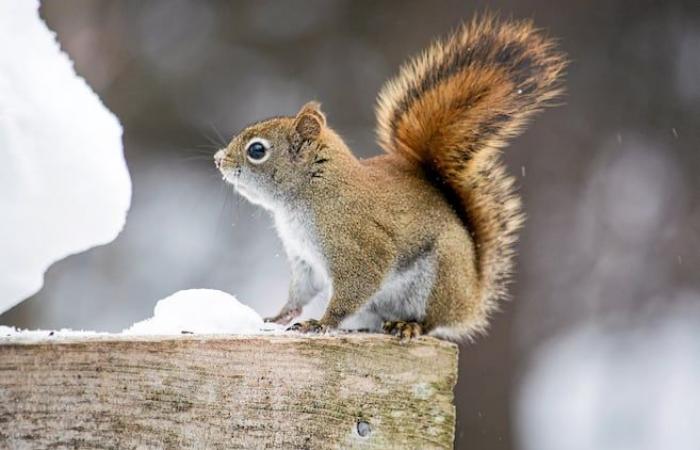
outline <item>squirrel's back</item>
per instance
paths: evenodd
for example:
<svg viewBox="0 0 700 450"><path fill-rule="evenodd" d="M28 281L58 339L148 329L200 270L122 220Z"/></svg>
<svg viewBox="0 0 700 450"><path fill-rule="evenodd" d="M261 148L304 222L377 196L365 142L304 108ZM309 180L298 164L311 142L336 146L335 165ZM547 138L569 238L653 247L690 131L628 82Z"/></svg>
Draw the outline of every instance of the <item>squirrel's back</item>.
<svg viewBox="0 0 700 450"><path fill-rule="evenodd" d="M499 157L499 150L506 145L508 139L518 134L531 116L547 105L561 93L560 77L566 65L565 59L552 42L535 29L531 22L499 21L489 15L465 25L446 39L435 43L427 50L403 66L398 76L386 83L379 96L377 110L379 144L388 152L420 163L433 181L455 207L474 240L477 257L476 265L486 310L494 309L497 299L506 295L506 285L512 270L513 248L517 232L523 221L519 199L513 192L513 178L507 175Z"/></svg>

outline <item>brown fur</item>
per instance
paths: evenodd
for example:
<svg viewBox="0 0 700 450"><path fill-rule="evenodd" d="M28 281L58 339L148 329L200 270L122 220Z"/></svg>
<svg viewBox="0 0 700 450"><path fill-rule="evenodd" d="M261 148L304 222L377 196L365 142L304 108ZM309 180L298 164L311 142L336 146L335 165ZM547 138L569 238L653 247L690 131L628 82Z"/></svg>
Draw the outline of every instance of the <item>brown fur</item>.
<svg viewBox="0 0 700 450"><path fill-rule="evenodd" d="M306 104L295 117L281 117L254 124L235 137L227 149L217 154L217 164L226 177L242 173L242 194L257 189L265 195L250 195L275 213L279 227L285 228L285 220L300 220L311 237L307 244L321 255L332 283L332 295L324 317L299 328L307 330L335 327L345 318L361 309L380 289L391 271L409 264L423 254L435 258L434 275L424 316L387 319L411 335L420 330L455 339L486 330L488 316L505 292L505 284L512 267L512 245L522 221L519 199L512 194L512 179L506 175L498 157L498 150L521 129L527 119L559 93L558 78L565 64L549 42L525 22L498 23L491 18L472 22L444 41L438 42L404 67L398 77L387 84L380 95L377 109L379 142L388 154L361 161L355 158L340 137L328 125L317 103ZM255 165L246 160L246 144L252 137L262 137L271 143L270 161ZM289 302L277 317L288 318L296 303L293 279ZM416 320L420 325L404 324Z"/></svg>

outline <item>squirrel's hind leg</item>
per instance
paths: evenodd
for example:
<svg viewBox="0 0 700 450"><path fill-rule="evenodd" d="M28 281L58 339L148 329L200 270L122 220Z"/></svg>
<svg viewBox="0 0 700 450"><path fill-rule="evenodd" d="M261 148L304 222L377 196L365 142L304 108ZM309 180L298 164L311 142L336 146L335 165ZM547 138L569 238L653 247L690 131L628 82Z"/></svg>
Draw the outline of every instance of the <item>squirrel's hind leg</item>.
<svg viewBox="0 0 700 450"><path fill-rule="evenodd" d="M484 330L489 309L489 305L485 304L477 271L474 247L465 231L455 228L442 236L438 243L441 255L435 280L435 284L427 303L427 312L424 324L424 333L443 339L458 342Z"/></svg>

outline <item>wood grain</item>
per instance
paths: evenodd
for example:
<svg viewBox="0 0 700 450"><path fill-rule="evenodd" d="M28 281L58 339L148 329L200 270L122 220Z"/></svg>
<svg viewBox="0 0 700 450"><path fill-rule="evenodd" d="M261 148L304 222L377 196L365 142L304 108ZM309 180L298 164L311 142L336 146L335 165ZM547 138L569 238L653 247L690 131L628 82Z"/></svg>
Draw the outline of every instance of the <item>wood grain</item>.
<svg viewBox="0 0 700 450"><path fill-rule="evenodd" d="M0 338L0 448L270 448L274 449L387 448L452 448L455 422L453 392L457 371L457 346L430 338L420 338L404 346L389 336L352 334L318 337L280 336L235 337L191 336L160 338L99 337L49 339L40 341L17 338Z"/></svg>

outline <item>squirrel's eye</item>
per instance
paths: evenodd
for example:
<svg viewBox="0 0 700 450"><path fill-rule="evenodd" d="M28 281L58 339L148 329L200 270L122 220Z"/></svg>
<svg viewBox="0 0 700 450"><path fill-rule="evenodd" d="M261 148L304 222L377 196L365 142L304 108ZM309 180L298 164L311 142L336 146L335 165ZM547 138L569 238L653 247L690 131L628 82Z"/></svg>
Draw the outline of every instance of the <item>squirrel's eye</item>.
<svg viewBox="0 0 700 450"><path fill-rule="evenodd" d="M264 162L269 156L269 144L265 139L255 138L249 142L246 148L246 153L248 158L252 163L257 164Z"/></svg>

